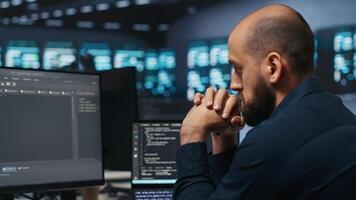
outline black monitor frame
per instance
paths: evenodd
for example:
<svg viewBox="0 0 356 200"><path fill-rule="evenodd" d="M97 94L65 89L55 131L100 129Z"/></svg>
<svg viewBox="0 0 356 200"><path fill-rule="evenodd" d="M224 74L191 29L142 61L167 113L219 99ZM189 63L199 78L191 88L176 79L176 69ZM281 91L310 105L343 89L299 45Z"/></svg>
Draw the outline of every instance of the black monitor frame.
<svg viewBox="0 0 356 200"><path fill-rule="evenodd" d="M103 127L103 144L104 166L106 170L121 171L131 171L131 165L131 122L139 119L138 106L138 100L136 86L136 69L133 67L126 67L124 68L115 69L99 72L102 78L101 83L102 88L101 93ZM123 121L121 115L125 115L125 119ZM127 95L121 99L120 95ZM121 120L118 122L114 120Z"/></svg>
<svg viewBox="0 0 356 200"><path fill-rule="evenodd" d="M81 187L89 186L102 185L105 183L104 176L104 169L102 164L102 168L101 172L102 176L99 180L81 181L72 181L68 182L43 184L23 185L14 186L6 187L0 187L0 194L22 193L29 192L36 192L55 191L72 190ZM48 73L53 73L53 72L57 73L76 74L97 75L99 78L99 90L100 108L102 107L101 102L102 104L101 90L102 92L101 83L101 75L98 73L89 73L73 72L54 70L50 70L50 71L42 69L29 69L14 67L0 67L0 70L15 70L30 71L34 71ZM101 138L101 146L103 147L103 139L102 113L102 109L100 109L100 118L101 128L100 126L101 132L100 136ZM103 163L103 150L101 153L101 163Z"/></svg>

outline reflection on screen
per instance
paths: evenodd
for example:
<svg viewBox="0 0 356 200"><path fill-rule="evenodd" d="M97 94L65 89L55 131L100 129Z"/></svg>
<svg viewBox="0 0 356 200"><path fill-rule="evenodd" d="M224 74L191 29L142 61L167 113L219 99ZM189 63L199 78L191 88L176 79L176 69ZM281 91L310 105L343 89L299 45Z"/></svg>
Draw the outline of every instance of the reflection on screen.
<svg viewBox="0 0 356 200"><path fill-rule="evenodd" d="M112 69L111 56L111 50L109 45L105 43L85 43L83 44L82 45L81 50L80 52L81 56L88 54L92 55L94 58L95 69L98 71L108 70Z"/></svg>
<svg viewBox="0 0 356 200"><path fill-rule="evenodd" d="M40 68L39 51L38 45L33 41L28 41L12 40L14 41L9 41L7 44L5 58L5 66L10 67L16 67L29 68L36 69Z"/></svg>
<svg viewBox="0 0 356 200"><path fill-rule="evenodd" d="M70 42L47 42L45 45L43 57L43 65L44 69L59 69L69 65L76 61L76 51L73 47L73 44Z"/></svg>

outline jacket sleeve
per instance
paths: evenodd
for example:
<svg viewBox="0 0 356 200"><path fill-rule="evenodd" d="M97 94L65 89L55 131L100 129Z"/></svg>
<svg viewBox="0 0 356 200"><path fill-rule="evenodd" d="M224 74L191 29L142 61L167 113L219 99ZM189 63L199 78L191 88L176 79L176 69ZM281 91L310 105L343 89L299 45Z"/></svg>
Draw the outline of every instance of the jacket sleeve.
<svg viewBox="0 0 356 200"><path fill-rule="evenodd" d="M232 149L216 155L210 155L208 158L209 164L211 171L212 176L214 181L216 185L219 185L220 182L223 177L228 173L230 165L231 165L234 155L236 148L232 148Z"/></svg>
<svg viewBox="0 0 356 200"><path fill-rule="evenodd" d="M207 151L205 143L194 143L185 145L180 147L177 152L177 162L178 178L174 190L174 199L194 200L207 199L261 199L271 197L280 197L282 194L271 194L275 191L282 191L283 183L280 179L281 176L276 176L283 171L283 162L289 154L288 151L292 146L285 142L278 131L266 128L260 129L254 128L249 134L240 146L232 152L226 152L226 155L220 155L214 158L216 162L210 162L212 166L209 166ZM218 159L228 159L224 161Z"/></svg>

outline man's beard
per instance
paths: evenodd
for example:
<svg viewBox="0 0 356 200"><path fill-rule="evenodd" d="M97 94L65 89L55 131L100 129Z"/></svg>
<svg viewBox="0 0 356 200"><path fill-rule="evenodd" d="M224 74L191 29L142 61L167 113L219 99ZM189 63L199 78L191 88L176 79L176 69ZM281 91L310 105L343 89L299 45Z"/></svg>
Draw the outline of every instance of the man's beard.
<svg viewBox="0 0 356 200"><path fill-rule="evenodd" d="M258 83L254 89L253 94L253 96L251 102L246 103L243 97L242 114L246 123L250 126L255 126L259 124L261 122L269 118L271 115L274 109L276 101L275 92L269 87L264 79L260 76L257 83Z"/></svg>

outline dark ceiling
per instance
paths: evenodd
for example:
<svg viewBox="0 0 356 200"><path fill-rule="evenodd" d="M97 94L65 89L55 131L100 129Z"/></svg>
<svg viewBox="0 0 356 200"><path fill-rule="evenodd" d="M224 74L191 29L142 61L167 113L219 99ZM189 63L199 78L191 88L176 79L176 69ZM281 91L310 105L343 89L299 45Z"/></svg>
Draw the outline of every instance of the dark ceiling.
<svg viewBox="0 0 356 200"><path fill-rule="evenodd" d="M2 0L0 3L0 25L5 26L29 26L57 28L98 30L124 32L138 36L150 40L160 40L169 29L172 22L185 15L194 14L197 10L210 5L227 0Z"/></svg>

